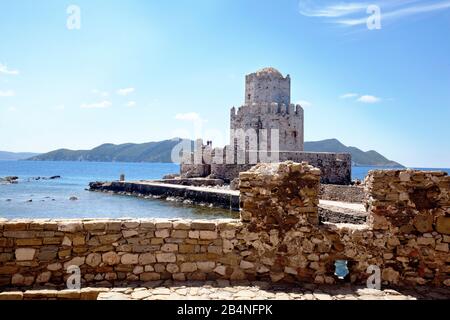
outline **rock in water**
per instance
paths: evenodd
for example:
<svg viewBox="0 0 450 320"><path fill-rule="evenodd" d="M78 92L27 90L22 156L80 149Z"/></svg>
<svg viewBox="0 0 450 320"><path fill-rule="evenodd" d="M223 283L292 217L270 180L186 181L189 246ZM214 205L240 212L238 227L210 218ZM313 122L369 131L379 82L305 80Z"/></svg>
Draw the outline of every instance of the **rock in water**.
<svg viewBox="0 0 450 320"><path fill-rule="evenodd" d="M16 184L18 183L18 179L20 179L16 176L6 176L8 177L0 178L0 183L7 184Z"/></svg>
<svg viewBox="0 0 450 320"><path fill-rule="evenodd" d="M71 201L76 201L79 199L75 196L73 196L68 199Z"/></svg>

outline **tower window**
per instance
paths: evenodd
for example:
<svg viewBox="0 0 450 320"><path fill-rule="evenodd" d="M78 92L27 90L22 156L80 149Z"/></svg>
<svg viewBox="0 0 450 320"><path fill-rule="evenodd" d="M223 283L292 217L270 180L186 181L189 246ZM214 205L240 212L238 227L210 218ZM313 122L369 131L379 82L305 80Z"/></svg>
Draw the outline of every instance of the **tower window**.
<svg viewBox="0 0 450 320"><path fill-rule="evenodd" d="M292 135L293 135L294 138L297 138L297 131L293 131Z"/></svg>

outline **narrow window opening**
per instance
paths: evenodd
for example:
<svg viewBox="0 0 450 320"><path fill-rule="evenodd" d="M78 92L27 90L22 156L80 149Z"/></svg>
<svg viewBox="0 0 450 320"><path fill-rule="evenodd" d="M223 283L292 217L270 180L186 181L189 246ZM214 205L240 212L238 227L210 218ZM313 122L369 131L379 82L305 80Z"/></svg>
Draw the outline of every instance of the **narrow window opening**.
<svg viewBox="0 0 450 320"><path fill-rule="evenodd" d="M346 260L336 260L335 263L335 274L338 278L342 280L346 278L349 273L348 265L348 261Z"/></svg>

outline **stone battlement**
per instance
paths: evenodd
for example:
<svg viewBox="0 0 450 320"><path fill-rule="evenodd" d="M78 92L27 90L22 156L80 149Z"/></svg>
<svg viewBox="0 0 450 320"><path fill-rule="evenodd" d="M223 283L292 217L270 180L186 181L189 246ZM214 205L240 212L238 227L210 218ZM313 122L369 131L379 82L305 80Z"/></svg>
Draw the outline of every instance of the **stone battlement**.
<svg viewBox="0 0 450 320"><path fill-rule="evenodd" d="M231 109L230 113L232 120L236 117L240 117L245 116L249 114L258 115L265 115L269 114L282 115L295 115L303 117L304 112L302 106L293 104L288 105L275 103L271 103L269 104L261 104L245 105L241 106L236 110L235 106Z"/></svg>
<svg viewBox="0 0 450 320"><path fill-rule="evenodd" d="M155 219L149 220L32 220L0 221L0 287L14 287L50 284L63 287L68 276L68 266L80 266L83 285L112 285L116 283L170 279L179 281L190 280L260 280L276 282L302 282L331 284L346 281L364 285L369 275L368 266L380 268L381 279L384 285L413 286L419 285L450 286L449 268L450 218L450 177L443 173L430 173L418 171L370 171L366 184L367 193L366 206L369 210L369 223L362 225L319 223L318 214L320 170L305 163L286 162L279 164L260 164L248 171L240 174L241 219L215 220L211 221ZM346 260L349 273L343 281L335 275L336 260Z"/></svg>

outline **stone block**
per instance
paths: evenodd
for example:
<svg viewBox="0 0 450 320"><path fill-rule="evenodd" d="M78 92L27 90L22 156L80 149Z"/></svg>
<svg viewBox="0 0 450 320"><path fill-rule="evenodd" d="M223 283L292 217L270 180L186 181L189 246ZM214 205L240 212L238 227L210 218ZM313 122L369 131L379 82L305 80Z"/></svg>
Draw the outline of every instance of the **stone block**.
<svg viewBox="0 0 450 320"><path fill-rule="evenodd" d="M157 262L156 261L156 259L155 254L151 253L144 253L139 255L139 264L144 265L145 265Z"/></svg>
<svg viewBox="0 0 450 320"><path fill-rule="evenodd" d="M158 262L165 263L172 263L176 262L176 255L173 253L157 253L156 255L156 259Z"/></svg>
<svg viewBox="0 0 450 320"><path fill-rule="evenodd" d="M166 252L174 252L178 251L178 246L177 244L167 243L161 246L161 251Z"/></svg>
<svg viewBox="0 0 450 320"><path fill-rule="evenodd" d="M160 238L168 238L170 235L170 230L166 229L159 229L155 231L155 237Z"/></svg>
<svg viewBox="0 0 450 320"><path fill-rule="evenodd" d="M62 232L73 233L79 232L83 230L83 224L80 222L59 222L58 224L58 228L57 230Z"/></svg>
<svg viewBox="0 0 450 320"><path fill-rule="evenodd" d="M200 233L200 239L207 240L213 240L218 238L218 234L217 231L205 231L201 230Z"/></svg>
<svg viewBox="0 0 450 320"><path fill-rule="evenodd" d="M211 261L199 261L201 262L196 262L198 270L199 270L203 272L212 272L214 269L216 265L215 262Z"/></svg>
<svg viewBox="0 0 450 320"><path fill-rule="evenodd" d="M111 252L104 253L102 256L102 261L108 265L115 265L119 264L121 260L120 256L116 253L111 251Z"/></svg>
<svg viewBox="0 0 450 320"><path fill-rule="evenodd" d="M121 263L124 264L129 265L134 264L138 264L139 260L139 255L137 254L123 254L121 258Z"/></svg>
<svg viewBox="0 0 450 320"><path fill-rule="evenodd" d="M36 253L36 249L32 248L20 248L15 250L15 256L17 261L30 261L34 259Z"/></svg>
<svg viewBox="0 0 450 320"><path fill-rule="evenodd" d="M445 216L441 216L437 218L436 227L436 231L438 231L438 232L446 235L450 235L450 217Z"/></svg>
<svg viewBox="0 0 450 320"><path fill-rule="evenodd" d="M42 245L42 239L38 239L34 238L35 239L17 239L16 241L16 245L19 246L38 246Z"/></svg>
<svg viewBox="0 0 450 320"><path fill-rule="evenodd" d="M216 230L216 223L212 222L202 221L192 221L191 224L191 229L196 230L208 230L212 231Z"/></svg>
<svg viewBox="0 0 450 320"><path fill-rule="evenodd" d="M191 228L191 223L188 221L177 221L173 222L173 229L178 230L190 230Z"/></svg>
<svg viewBox="0 0 450 320"><path fill-rule="evenodd" d="M12 291L10 292L0 292L0 301L13 300L23 300L23 292L19 291Z"/></svg>
<svg viewBox="0 0 450 320"><path fill-rule="evenodd" d="M192 262L185 262L187 263L182 263L180 267L181 271L181 272L186 273L195 272L197 269L197 264Z"/></svg>
<svg viewBox="0 0 450 320"><path fill-rule="evenodd" d="M146 272L141 274L140 275L140 280L143 281L153 281L160 280L161 276L159 273L150 272Z"/></svg>
<svg viewBox="0 0 450 320"><path fill-rule="evenodd" d="M171 234L171 237L174 238L183 239L188 237L188 231L184 230L173 230Z"/></svg>

